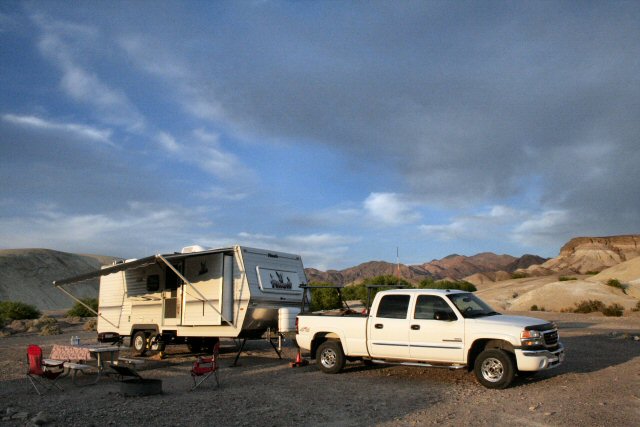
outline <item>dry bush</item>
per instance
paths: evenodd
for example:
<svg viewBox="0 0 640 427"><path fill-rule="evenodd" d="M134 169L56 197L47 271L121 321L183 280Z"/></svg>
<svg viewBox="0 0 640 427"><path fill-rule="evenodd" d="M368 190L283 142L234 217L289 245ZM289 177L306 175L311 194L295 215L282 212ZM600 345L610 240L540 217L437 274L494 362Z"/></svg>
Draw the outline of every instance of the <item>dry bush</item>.
<svg viewBox="0 0 640 427"><path fill-rule="evenodd" d="M84 325L83 329L86 331L96 331L97 327L97 318L90 318Z"/></svg>
<svg viewBox="0 0 640 427"><path fill-rule="evenodd" d="M621 317L623 314L624 309L620 304L614 303L604 308L603 308L602 312L605 316L616 317Z"/></svg>
<svg viewBox="0 0 640 427"><path fill-rule="evenodd" d="M46 324L40 331L40 335L43 336L57 335L62 334L62 331L60 327L57 322L54 324Z"/></svg>
<svg viewBox="0 0 640 427"><path fill-rule="evenodd" d="M579 303L576 303L576 307L572 311L575 313L585 313L598 312L602 311L605 307L604 303L599 300L589 300L587 301L583 301Z"/></svg>
<svg viewBox="0 0 640 427"><path fill-rule="evenodd" d="M611 278L613 279L609 279L605 284L605 285L620 289L621 290L626 294L626 290L627 286L623 284L617 279Z"/></svg>

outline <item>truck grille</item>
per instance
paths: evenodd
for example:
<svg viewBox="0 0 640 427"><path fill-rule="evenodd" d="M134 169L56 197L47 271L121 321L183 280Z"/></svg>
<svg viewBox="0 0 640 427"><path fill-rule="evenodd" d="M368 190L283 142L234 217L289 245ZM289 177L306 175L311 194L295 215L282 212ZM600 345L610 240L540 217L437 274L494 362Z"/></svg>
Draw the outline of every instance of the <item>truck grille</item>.
<svg viewBox="0 0 640 427"><path fill-rule="evenodd" d="M552 330L543 332L544 341L546 347L552 347L557 345L558 343L558 333L557 329Z"/></svg>

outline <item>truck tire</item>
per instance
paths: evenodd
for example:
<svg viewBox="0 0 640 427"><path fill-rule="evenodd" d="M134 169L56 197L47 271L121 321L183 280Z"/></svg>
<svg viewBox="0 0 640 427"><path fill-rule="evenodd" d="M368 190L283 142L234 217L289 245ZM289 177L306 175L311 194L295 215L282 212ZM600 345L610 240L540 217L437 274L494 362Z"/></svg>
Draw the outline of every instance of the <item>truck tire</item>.
<svg viewBox="0 0 640 427"><path fill-rule="evenodd" d="M345 362L345 356L343 350L339 341L327 340L318 347L316 360L318 366L322 372L330 374L335 374L340 372L344 366Z"/></svg>
<svg viewBox="0 0 640 427"><path fill-rule="evenodd" d="M145 331L137 331L133 336L131 340L135 355L140 356L144 356L148 349L147 335L146 335Z"/></svg>
<svg viewBox="0 0 640 427"><path fill-rule="evenodd" d="M480 353L475 362L474 368L474 372L479 382L485 387L493 389L502 389L508 387L513 380L515 373L515 369L513 361L508 353L499 349L487 349Z"/></svg>

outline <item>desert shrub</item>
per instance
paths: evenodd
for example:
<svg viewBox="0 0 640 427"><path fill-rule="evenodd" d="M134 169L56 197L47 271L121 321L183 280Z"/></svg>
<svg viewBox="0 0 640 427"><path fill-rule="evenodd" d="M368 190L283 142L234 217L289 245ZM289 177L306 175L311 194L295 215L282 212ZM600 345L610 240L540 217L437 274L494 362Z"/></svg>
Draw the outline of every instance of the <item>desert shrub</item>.
<svg viewBox="0 0 640 427"><path fill-rule="evenodd" d="M0 301L0 317L4 317L7 321L10 320L35 319L39 317L41 313L35 306L20 302L12 301Z"/></svg>
<svg viewBox="0 0 640 427"><path fill-rule="evenodd" d="M511 278L514 279L528 278L528 274L524 272L515 272L511 274Z"/></svg>
<svg viewBox="0 0 640 427"><path fill-rule="evenodd" d="M6 319L2 313L0 313L0 328L3 328L5 326L6 320Z"/></svg>
<svg viewBox="0 0 640 427"><path fill-rule="evenodd" d="M576 306L573 310L574 313L584 313L599 312L603 310L605 306L603 302L599 300L586 300L576 304Z"/></svg>
<svg viewBox="0 0 640 427"><path fill-rule="evenodd" d="M97 319L96 317L92 317L94 318L90 318L85 324L84 323L83 330L88 331L96 331L97 329Z"/></svg>
<svg viewBox="0 0 640 427"><path fill-rule="evenodd" d="M77 302L75 304L66 314L67 317L95 317L96 314L87 309L85 306ZM95 298L87 298L85 299L81 299L82 302L97 312L98 308L98 300Z"/></svg>
<svg viewBox="0 0 640 427"><path fill-rule="evenodd" d="M537 305L535 304L530 307L530 311L539 311L539 309Z"/></svg>
<svg viewBox="0 0 640 427"><path fill-rule="evenodd" d="M578 279L574 277L565 276L561 276L557 279L560 281L573 281Z"/></svg>
<svg viewBox="0 0 640 427"><path fill-rule="evenodd" d="M640 311L640 301L638 301L635 307L636 308L631 309L635 312L636 312Z"/></svg>
<svg viewBox="0 0 640 427"><path fill-rule="evenodd" d="M365 284L359 284L357 285L347 286L341 289L342 294L344 299L348 301L351 300L358 300L366 302L367 294L367 290Z"/></svg>
<svg viewBox="0 0 640 427"><path fill-rule="evenodd" d="M588 271L584 274L589 275L595 275L599 273L598 271Z"/></svg>
<svg viewBox="0 0 640 427"><path fill-rule="evenodd" d="M372 285L382 286L397 287L411 287L411 284L407 281L401 278L391 275L383 275L375 277L367 278L361 284L365 286Z"/></svg>
<svg viewBox="0 0 640 427"><path fill-rule="evenodd" d="M614 303L602 309L602 313L606 316L613 317L619 317L623 315L624 308L619 304L615 303Z"/></svg>
<svg viewBox="0 0 640 427"><path fill-rule="evenodd" d="M338 292L335 288L322 288L324 287L333 285L326 283L311 283L311 286L318 288L316 289L311 289L311 310L314 311L327 310L339 308L342 306Z"/></svg>
<svg viewBox="0 0 640 427"><path fill-rule="evenodd" d="M613 278L604 283L608 286L609 286L620 289L626 294L626 286L624 285L617 279L616 279Z"/></svg>
<svg viewBox="0 0 640 427"><path fill-rule="evenodd" d="M418 287L424 289L454 289L466 291L473 292L477 291L477 288L472 284L468 282L462 280L454 281L440 280L442 281L435 281L432 279L424 279L419 283Z"/></svg>
<svg viewBox="0 0 640 427"><path fill-rule="evenodd" d="M62 330L57 322L53 324L46 324L40 331L40 335L43 336L57 335L62 334Z"/></svg>
<svg viewBox="0 0 640 427"><path fill-rule="evenodd" d="M48 316L45 315L33 321L33 323L32 323L34 327L43 328L44 326L56 324L58 323L57 320L52 317Z"/></svg>

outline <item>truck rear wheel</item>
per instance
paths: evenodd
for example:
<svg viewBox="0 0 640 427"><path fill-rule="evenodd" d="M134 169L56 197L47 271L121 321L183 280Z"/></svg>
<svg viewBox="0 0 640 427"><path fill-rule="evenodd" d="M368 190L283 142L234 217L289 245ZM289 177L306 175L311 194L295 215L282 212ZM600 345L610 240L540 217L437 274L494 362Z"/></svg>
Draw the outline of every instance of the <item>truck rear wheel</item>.
<svg viewBox="0 0 640 427"><path fill-rule="evenodd" d="M485 387L495 389L502 389L508 387L513 380L515 374L515 370L513 361L509 354L502 350L496 349L488 349L479 354L475 362L474 368L474 372L479 382Z"/></svg>
<svg viewBox="0 0 640 427"><path fill-rule="evenodd" d="M334 374L340 372L344 366L345 362L345 356L339 341L328 340L320 345L317 351L317 362L318 366L323 373Z"/></svg>

